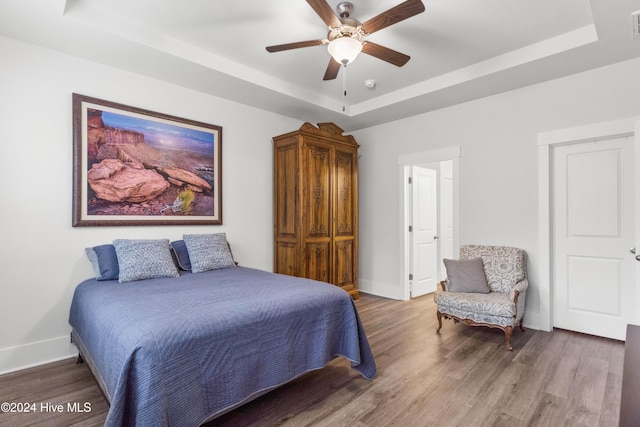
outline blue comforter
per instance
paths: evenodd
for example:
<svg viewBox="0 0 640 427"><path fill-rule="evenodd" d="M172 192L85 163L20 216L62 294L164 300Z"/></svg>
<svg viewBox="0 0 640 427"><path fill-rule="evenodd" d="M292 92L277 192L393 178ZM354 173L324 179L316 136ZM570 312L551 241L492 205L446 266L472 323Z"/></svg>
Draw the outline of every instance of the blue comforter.
<svg viewBox="0 0 640 427"><path fill-rule="evenodd" d="M334 285L241 267L194 274L184 272L179 278L145 280L120 284L116 281L85 280L76 288L70 311L70 324L111 403L105 426L196 426L306 372L321 368L336 356L344 356L367 380L374 377L377 367L353 302L347 293Z"/></svg>

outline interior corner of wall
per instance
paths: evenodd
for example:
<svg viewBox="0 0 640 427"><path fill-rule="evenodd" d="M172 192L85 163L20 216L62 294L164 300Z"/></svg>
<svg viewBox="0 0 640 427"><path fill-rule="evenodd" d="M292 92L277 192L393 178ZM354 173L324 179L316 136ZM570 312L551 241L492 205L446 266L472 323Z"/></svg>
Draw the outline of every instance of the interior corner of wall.
<svg viewBox="0 0 640 427"><path fill-rule="evenodd" d="M403 290L402 287L395 286L392 284L380 282L373 281L360 278L358 282L358 287L360 291L364 293L386 298L397 300L404 300L402 293Z"/></svg>

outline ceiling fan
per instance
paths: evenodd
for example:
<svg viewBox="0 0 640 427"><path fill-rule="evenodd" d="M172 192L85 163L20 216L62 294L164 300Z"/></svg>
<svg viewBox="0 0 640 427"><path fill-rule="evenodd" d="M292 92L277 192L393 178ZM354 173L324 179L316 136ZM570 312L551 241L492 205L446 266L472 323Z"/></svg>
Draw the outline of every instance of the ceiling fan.
<svg viewBox="0 0 640 427"><path fill-rule="evenodd" d="M331 80L336 78L340 68L353 61L360 52L370 55L400 67L407 63L410 57L404 54L364 39L368 35L423 12L425 8L421 0L408 0L362 23L350 17L353 10L353 4L349 2L342 2L337 5L337 15L325 0L306 0L309 4L329 28L327 39L303 41L265 47L268 52L276 52L300 48L323 45L328 45L328 50L332 57L324 75L324 80Z"/></svg>

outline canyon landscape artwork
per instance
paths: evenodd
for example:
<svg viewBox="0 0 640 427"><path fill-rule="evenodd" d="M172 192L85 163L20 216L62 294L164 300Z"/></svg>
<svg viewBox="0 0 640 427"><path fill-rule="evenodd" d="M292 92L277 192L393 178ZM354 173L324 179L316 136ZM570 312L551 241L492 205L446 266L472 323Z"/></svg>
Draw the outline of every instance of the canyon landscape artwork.
<svg viewBox="0 0 640 427"><path fill-rule="evenodd" d="M75 142L74 164L78 159L83 165L79 172L75 164L74 176L74 225L138 225L161 224L221 224L220 150L221 127L207 125L167 116L152 117L152 112L141 110L129 111L113 108L115 104L104 101L100 103L84 102L74 96L74 111L79 109L80 117L74 117L74 130Z"/></svg>

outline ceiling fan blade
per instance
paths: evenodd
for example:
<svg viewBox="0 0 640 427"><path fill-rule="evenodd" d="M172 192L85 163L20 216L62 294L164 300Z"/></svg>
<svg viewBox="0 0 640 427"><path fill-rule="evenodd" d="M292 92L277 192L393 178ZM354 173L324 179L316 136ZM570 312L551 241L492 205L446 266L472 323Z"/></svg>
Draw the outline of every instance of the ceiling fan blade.
<svg viewBox="0 0 640 427"><path fill-rule="evenodd" d="M269 46L265 49L269 52L276 52L294 49L307 47L316 46L324 44L324 40L311 40L307 41L297 42L279 45Z"/></svg>
<svg viewBox="0 0 640 427"><path fill-rule="evenodd" d="M339 72L341 65L341 64L337 62L332 58L331 58L325 73L323 80L332 80L336 78Z"/></svg>
<svg viewBox="0 0 640 427"><path fill-rule="evenodd" d="M341 26L341 23L331 7L325 0L307 0L307 3L313 8L316 13L323 21L327 26L332 27L337 27Z"/></svg>
<svg viewBox="0 0 640 427"><path fill-rule="evenodd" d="M372 42L367 41L363 43L362 53L370 55L382 60L390 63L399 67L401 67L406 64L410 60L410 56L401 53L396 51Z"/></svg>
<svg viewBox="0 0 640 427"><path fill-rule="evenodd" d="M365 34L371 34L375 32L425 11L425 7L421 0L406 0L406 1L370 19L363 23L362 28Z"/></svg>

